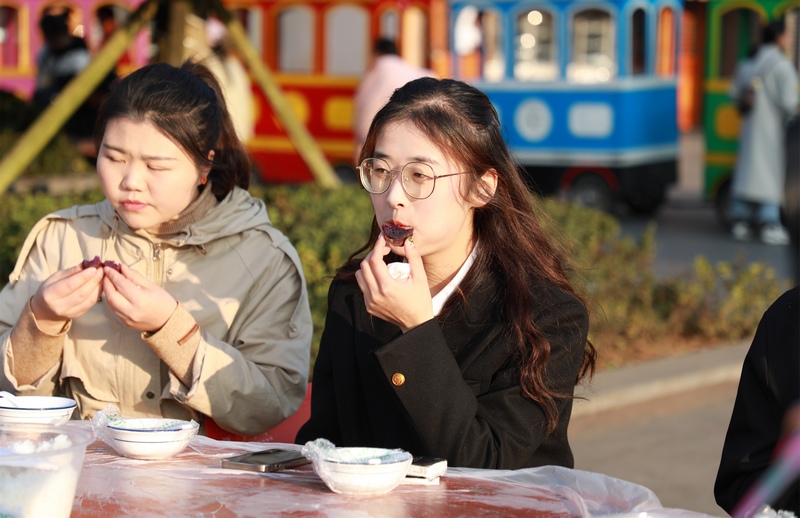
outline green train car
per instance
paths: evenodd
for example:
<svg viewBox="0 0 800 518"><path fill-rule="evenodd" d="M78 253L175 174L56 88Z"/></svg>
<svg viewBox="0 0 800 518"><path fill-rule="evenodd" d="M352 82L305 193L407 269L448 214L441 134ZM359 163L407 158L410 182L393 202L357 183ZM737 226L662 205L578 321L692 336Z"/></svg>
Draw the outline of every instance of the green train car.
<svg viewBox="0 0 800 518"><path fill-rule="evenodd" d="M739 115L729 95L729 89L738 63L747 56L751 49L759 40L762 26L775 19L784 18L792 41L786 53L796 68L800 68L800 0L709 0L706 9L706 42L703 90L703 127L706 145L704 177L704 194L706 199L714 202L720 223L725 227L729 227L728 207L730 196L730 180L737 154L739 131Z"/></svg>

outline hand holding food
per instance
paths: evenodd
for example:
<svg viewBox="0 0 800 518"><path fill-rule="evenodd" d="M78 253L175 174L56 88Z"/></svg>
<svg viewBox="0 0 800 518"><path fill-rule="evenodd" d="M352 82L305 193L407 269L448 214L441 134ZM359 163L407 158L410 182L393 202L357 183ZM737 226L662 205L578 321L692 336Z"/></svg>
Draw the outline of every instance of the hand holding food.
<svg viewBox="0 0 800 518"><path fill-rule="evenodd" d="M45 280L31 300L31 309L36 320L38 327L43 331L50 334L58 334L63 328L66 322L84 314L97 302L103 290L101 283L104 275L102 269L88 268L79 265L70 268L58 271Z"/></svg>
<svg viewBox="0 0 800 518"><path fill-rule="evenodd" d="M139 331L154 332L162 328L177 307L177 301L166 291L126 265L120 265L120 272L111 266L106 265L102 268L105 274L103 286L108 306L120 319L126 327Z"/></svg>
<svg viewBox="0 0 800 518"><path fill-rule="evenodd" d="M383 257L390 251L385 238L382 234L377 240L374 248L361 263L361 269L355 274L358 284L364 294L366 309L370 314L397 325L405 332L433 318L433 313L430 290L421 257L411 240L406 240L404 245L405 255L411 270L410 276L404 280L398 280L392 277Z"/></svg>
<svg viewBox="0 0 800 518"><path fill-rule="evenodd" d="M92 260L86 260L82 261L81 266L82 269L86 269L91 267L96 268L101 268L105 266L111 267L118 271L121 271L121 265L115 261L109 260L103 261L99 256L95 256Z"/></svg>

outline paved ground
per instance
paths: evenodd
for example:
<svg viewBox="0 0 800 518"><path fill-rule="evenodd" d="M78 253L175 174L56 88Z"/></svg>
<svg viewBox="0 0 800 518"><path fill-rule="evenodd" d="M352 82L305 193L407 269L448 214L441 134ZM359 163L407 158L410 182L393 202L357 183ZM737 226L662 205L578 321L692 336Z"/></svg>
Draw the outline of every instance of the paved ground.
<svg viewBox="0 0 800 518"><path fill-rule="evenodd" d="M576 468L601 473L644 485L654 491L664 506L689 510L716 516L728 516L716 504L713 497L713 485L723 442L734 400L742 361L749 344L742 342L675 358L658 360L598 374L586 395L588 399L577 403L570 429L570 439L576 459Z"/></svg>

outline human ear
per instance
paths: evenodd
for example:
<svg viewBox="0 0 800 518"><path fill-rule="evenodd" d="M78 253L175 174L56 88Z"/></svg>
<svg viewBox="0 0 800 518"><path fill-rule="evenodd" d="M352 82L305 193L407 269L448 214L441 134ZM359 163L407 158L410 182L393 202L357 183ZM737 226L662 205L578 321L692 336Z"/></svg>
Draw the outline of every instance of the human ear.
<svg viewBox="0 0 800 518"><path fill-rule="evenodd" d="M472 193L471 199L472 205L476 208L484 207L491 199L493 197L497 187L498 179L498 172L493 168L486 171L481 175L480 182L480 191Z"/></svg>

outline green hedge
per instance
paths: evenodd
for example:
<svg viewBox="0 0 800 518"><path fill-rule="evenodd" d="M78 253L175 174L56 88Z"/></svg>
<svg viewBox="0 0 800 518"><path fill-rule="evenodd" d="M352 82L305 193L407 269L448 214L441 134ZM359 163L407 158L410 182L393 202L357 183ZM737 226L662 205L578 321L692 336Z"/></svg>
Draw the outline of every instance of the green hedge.
<svg viewBox="0 0 800 518"><path fill-rule="evenodd" d="M616 219L607 214L550 199L538 199L537 203L546 215L545 224L570 251L573 280L589 302L592 310L591 338L602 354L604 349L624 349L635 341L648 340L663 343L670 337L686 337L710 342L746 338L752 334L763 312L788 286L771 268L759 263L747 264L740 260L713 265L699 257L692 270L682 277L659 279L653 273L655 227L651 226L640 241L620 237L620 226ZM370 198L357 185L327 191L314 185L259 187L252 189L253 194L264 198L274 225L286 233L296 247L304 266L315 328L313 351L314 358L325 317L327 291L331 276L353 250L366 241L372 216ZM54 209L102 199L102 193L96 192L56 198L40 194L22 196L5 194L0 210L0 285L5 283L27 232L40 217Z"/></svg>

